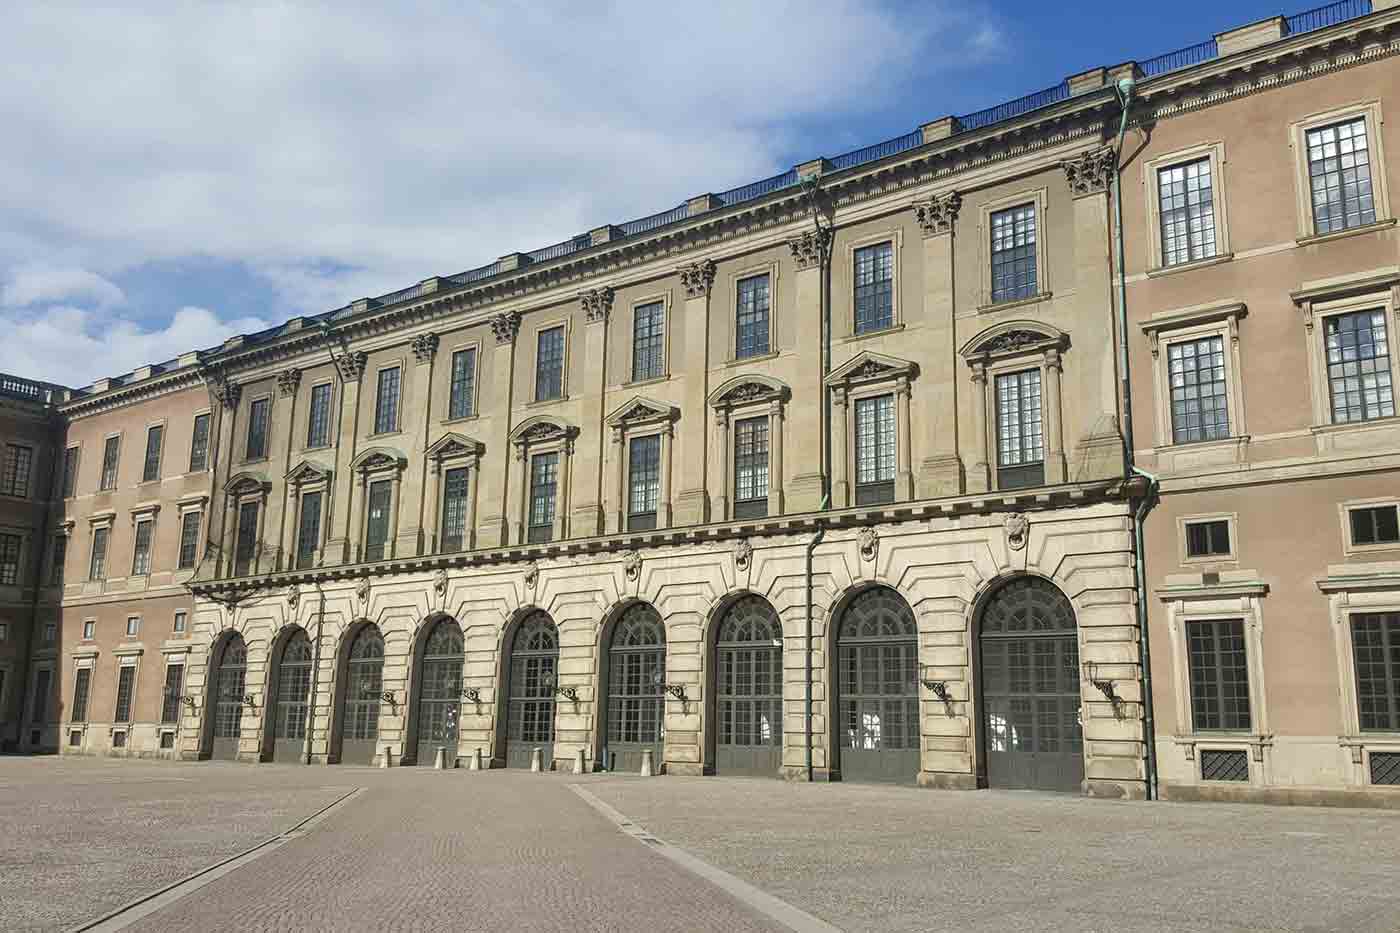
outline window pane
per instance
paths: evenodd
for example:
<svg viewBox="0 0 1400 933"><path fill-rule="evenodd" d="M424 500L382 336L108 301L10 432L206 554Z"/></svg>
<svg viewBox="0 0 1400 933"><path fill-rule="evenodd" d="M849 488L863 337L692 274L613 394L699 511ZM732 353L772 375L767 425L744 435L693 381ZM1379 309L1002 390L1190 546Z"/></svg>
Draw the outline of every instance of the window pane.
<svg viewBox="0 0 1400 933"><path fill-rule="evenodd" d="M464 550L466 546L468 477L468 470L463 468L447 470L444 479L444 491L441 550L445 552L452 552Z"/></svg>
<svg viewBox="0 0 1400 933"><path fill-rule="evenodd" d="M118 460L120 439L117 435L106 439L104 446L103 464L100 489L105 491L115 489L117 480Z"/></svg>
<svg viewBox="0 0 1400 933"><path fill-rule="evenodd" d="M1321 234L1375 223L1376 217L1371 179L1366 122L1363 117L1342 123L1308 131L1307 139L1310 184L1316 233Z"/></svg>
<svg viewBox="0 0 1400 933"><path fill-rule="evenodd" d="M124 665L120 669L114 722L126 723L131 721L131 709L136 669L135 665Z"/></svg>
<svg viewBox="0 0 1400 933"><path fill-rule="evenodd" d="M394 367L379 371L376 401L375 434L398 431L398 414L400 390L400 368Z"/></svg>
<svg viewBox="0 0 1400 933"><path fill-rule="evenodd" d="M555 519L558 455L557 451L535 455L531 461L531 481L529 523L532 528L550 528Z"/></svg>
<svg viewBox="0 0 1400 933"><path fill-rule="evenodd" d="M736 420L734 426L735 461L734 465L735 487L734 494L736 503L760 500L766 502L769 492L769 419L765 416Z"/></svg>
<svg viewBox="0 0 1400 933"><path fill-rule="evenodd" d="M738 359L770 352L769 330L770 300L770 287L769 276L765 274L739 280L737 287L736 332L735 354Z"/></svg>
<svg viewBox="0 0 1400 933"><path fill-rule="evenodd" d="M166 669L166 676L163 694L162 712L161 723L167 723L178 722L183 682L183 664L169 664Z"/></svg>
<svg viewBox="0 0 1400 933"><path fill-rule="evenodd" d="M1037 291L1036 248L1036 227L1035 204L1031 203L1006 210L995 212L991 215L991 255L992 301L997 302L1035 296Z"/></svg>
<svg viewBox="0 0 1400 933"><path fill-rule="evenodd" d="M3 475L0 475L0 493L28 499L33 457L33 449L27 446L11 444L7 446L7 451Z"/></svg>
<svg viewBox="0 0 1400 933"><path fill-rule="evenodd" d="M1365 421L1395 414L1389 350L1384 309L1374 309L1332 316L1326 319L1325 326L1329 389L1334 423Z"/></svg>
<svg viewBox="0 0 1400 933"><path fill-rule="evenodd" d="M307 447L321 447L329 445L331 384L316 385L312 388L308 421Z"/></svg>
<svg viewBox="0 0 1400 933"><path fill-rule="evenodd" d="M633 355L633 381L658 378L664 374L664 303L654 302L637 307L634 312Z"/></svg>
<svg viewBox="0 0 1400 933"><path fill-rule="evenodd" d="M14 585L18 582L21 540L20 536L11 534L0 534L0 584L9 585Z"/></svg>
<svg viewBox="0 0 1400 933"><path fill-rule="evenodd" d="M109 533L110 528L102 527L93 530L89 580L100 580L105 579L105 563Z"/></svg>
<svg viewBox="0 0 1400 933"><path fill-rule="evenodd" d="M895 479L895 400L892 394L856 400L855 408L855 443L856 481L858 485L891 482Z"/></svg>
<svg viewBox="0 0 1400 933"><path fill-rule="evenodd" d="M1210 159L1204 158L1196 161L1158 170L1159 203L1164 266L1210 258L1216 254L1213 194Z"/></svg>
<svg viewBox="0 0 1400 933"><path fill-rule="evenodd" d="M854 333L860 334L892 327L894 323L893 312L893 244L887 242L855 250L854 256L855 308Z"/></svg>
<svg viewBox="0 0 1400 933"><path fill-rule="evenodd" d="M49 582L50 586L61 586L64 581L68 535L58 535L54 539Z"/></svg>
<svg viewBox="0 0 1400 933"><path fill-rule="evenodd" d="M537 340L536 400L559 399L562 395L564 345L564 328L562 325L539 332Z"/></svg>
<svg viewBox="0 0 1400 933"><path fill-rule="evenodd" d="M654 518L658 506L660 470L660 435L632 438L629 443L629 515L650 515Z"/></svg>
<svg viewBox="0 0 1400 933"><path fill-rule="evenodd" d="M1355 613L1351 617L1359 722L1362 730L1400 731L1400 613Z"/></svg>
<svg viewBox="0 0 1400 933"><path fill-rule="evenodd" d="M1196 731L1221 730L1248 730L1250 726L1249 690L1242 619L1213 621L1189 622L1187 626L1193 720Z"/></svg>
<svg viewBox="0 0 1400 933"><path fill-rule="evenodd" d="M153 522L147 520L136 523L132 575L146 575L150 573L151 567L151 541Z"/></svg>
<svg viewBox="0 0 1400 933"><path fill-rule="evenodd" d="M239 507L235 554L235 575L245 575L250 571L257 556L258 546L258 531L259 505L256 501L244 503Z"/></svg>
<svg viewBox="0 0 1400 933"><path fill-rule="evenodd" d="M299 521L296 563L298 570L314 566L315 555L319 545L322 503L322 492L317 491L304 494L301 500L301 512Z"/></svg>
<svg viewBox="0 0 1400 933"><path fill-rule="evenodd" d="M474 347L454 352L452 362L449 413L451 419L464 418L473 414L476 351Z"/></svg>
<svg viewBox="0 0 1400 933"><path fill-rule="evenodd" d="M75 494L79 451L78 447L70 447L65 450L62 479L62 496L67 499Z"/></svg>
<svg viewBox="0 0 1400 933"><path fill-rule="evenodd" d="M267 434L270 399L259 399L252 402L250 406L246 453L246 459L253 460L265 457L267 449Z"/></svg>
<svg viewBox="0 0 1400 933"><path fill-rule="evenodd" d="M372 561L382 560L385 556L389 533L391 496L391 480L379 480L370 484L367 504L368 512L366 530L366 548L365 559Z"/></svg>
<svg viewBox="0 0 1400 933"><path fill-rule="evenodd" d="M182 518L180 549L177 566L181 569L186 569L194 567L198 557L198 547L199 535L202 513L198 511L185 512Z"/></svg>
<svg viewBox="0 0 1400 933"><path fill-rule="evenodd" d="M1013 466L1042 462L1044 458L1042 429L1041 372L1037 369L996 376L997 427L998 433L998 465Z"/></svg>
<svg viewBox="0 0 1400 933"><path fill-rule="evenodd" d="M1186 524L1187 542L1187 557L1219 555L1226 555L1230 554L1229 524L1227 520L1192 522Z"/></svg>
<svg viewBox="0 0 1400 933"><path fill-rule="evenodd" d="M158 425L148 428L147 442L143 467L143 482L150 482L160 479L160 470L163 427Z"/></svg>
<svg viewBox="0 0 1400 933"><path fill-rule="evenodd" d="M208 466L208 457L210 414L200 414L195 417L192 436L190 461L189 472L198 472L206 470Z"/></svg>
<svg viewBox="0 0 1400 933"><path fill-rule="evenodd" d="M86 722L91 676L91 668L80 668L76 673L73 705L70 718L73 723Z"/></svg>
<svg viewBox="0 0 1400 933"><path fill-rule="evenodd" d="M1171 388L1173 443L1188 443L1230 437L1225 378L1223 338L1217 335L1196 340L1173 343L1168 346L1169 377Z"/></svg>

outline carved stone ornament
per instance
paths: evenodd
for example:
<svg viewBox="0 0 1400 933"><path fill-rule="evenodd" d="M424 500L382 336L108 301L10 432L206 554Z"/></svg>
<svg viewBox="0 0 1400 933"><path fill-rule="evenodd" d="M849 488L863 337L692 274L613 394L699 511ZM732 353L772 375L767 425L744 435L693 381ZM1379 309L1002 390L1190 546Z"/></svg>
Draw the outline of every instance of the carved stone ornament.
<svg viewBox="0 0 1400 933"><path fill-rule="evenodd" d="M371 586L370 578L365 576L360 578L357 584L355 593L358 600L362 603L367 603L369 599Z"/></svg>
<svg viewBox="0 0 1400 933"><path fill-rule="evenodd" d="M448 575L445 569L440 568L434 573L433 580L433 588L436 595L440 597L445 596L448 586Z"/></svg>
<svg viewBox="0 0 1400 933"><path fill-rule="evenodd" d="M878 535L874 527L862 527L859 532L857 539L860 557L867 562L874 561L878 550Z"/></svg>
<svg viewBox="0 0 1400 933"><path fill-rule="evenodd" d="M343 380L350 382L357 382L363 374L367 360L367 354L362 351L355 351L345 353L336 359L336 364Z"/></svg>
<svg viewBox="0 0 1400 933"><path fill-rule="evenodd" d="M277 377L277 382L281 397L290 397L296 394L301 378L301 370L297 368L290 368L280 372Z"/></svg>
<svg viewBox="0 0 1400 933"><path fill-rule="evenodd" d="M225 409L232 410L237 407L241 396L241 386L230 381L222 375L215 375L209 383L210 389L214 397Z"/></svg>
<svg viewBox="0 0 1400 933"><path fill-rule="evenodd" d="M606 322L609 317L614 297L614 289L606 286L601 288L587 290L581 293L579 297L588 323Z"/></svg>
<svg viewBox="0 0 1400 933"><path fill-rule="evenodd" d="M642 563L642 558L640 554L637 550L627 550L623 556L623 566L627 579L632 580L637 580L640 574Z"/></svg>
<svg viewBox="0 0 1400 933"><path fill-rule="evenodd" d="M914 204L915 217L922 230L925 238L952 232L960 210L962 199L958 192L954 191L943 195L937 195L926 201L921 201Z"/></svg>
<svg viewBox="0 0 1400 933"><path fill-rule="evenodd" d="M977 353L994 353L1011 352L1023 350L1051 339L1046 334L1027 330L1012 330L997 335L977 346Z"/></svg>
<svg viewBox="0 0 1400 933"><path fill-rule="evenodd" d="M519 440L527 444L541 443L558 439L566 435L566 430L559 425L549 422L541 422L526 429L520 436Z"/></svg>
<svg viewBox="0 0 1400 933"><path fill-rule="evenodd" d="M537 562L531 561L524 569L524 582L526 587L532 590L537 586L540 569Z"/></svg>
<svg viewBox="0 0 1400 933"><path fill-rule="evenodd" d="M792 257L799 269L806 269L819 265L823 259L832 237L831 231L824 228L820 231L809 230L787 241Z"/></svg>
<svg viewBox="0 0 1400 933"><path fill-rule="evenodd" d="M736 567L739 571L747 571L750 567L753 549L751 543L746 539L741 539L735 546L734 555Z"/></svg>
<svg viewBox="0 0 1400 933"><path fill-rule="evenodd" d="M414 338L412 342L412 350L418 363L431 362L435 357L439 344L439 336L435 333L425 333Z"/></svg>
<svg viewBox="0 0 1400 933"><path fill-rule="evenodd" d="M1081 197L1106 192L1117 166L1117 152L1111 147L1104 147L1084 153L1062 164L1074 197Z"/></svg>
<svg viewBox="0 0 1400 933"><path fill-rule="evenodd" d="M703 297L709 294L716 274L716 263L712 260L706 259L682 266L678 269L687 297L692 298Z"/></svg>
<svg viewBox="0 0 1400 933"><path fill-rule="evenodd" d="M736 386L724 395L720 400L723 404L732 405L769 398L778 394L774 389L762 383L756 382L746 382Z"/></svg>
<svg viewBox="0 0 1400 933"><path fill-rule="evenodd" d="M521 315L517 312L500 312L491 318L491 325L497 344L502 345L512 343L515 339L521 325Z"/></svg>
<svg viewBox="0 0 1400 933"><path fill-rule="evenodd" d="M1004 522L1007 538L1008 547L1015 552L1024 549L1027 543L1029 527L1029 519L1022 513L1012 513L1005 518Z"/></svg>
<svg viewBox="0 0 1400 933"><path fill-rule="evenodd" d="M293 610L298 609L300 598L300 590L298 584L292 584L289 588L286 594L286 601L289 608Z"/></svg>
<svg viewBox="0 0 1400 933"><path fill-rule="evenodd" d="M866 379L876 377L888 371L891 368L871 358L850 372L849 376L853 379Z"/></svg>

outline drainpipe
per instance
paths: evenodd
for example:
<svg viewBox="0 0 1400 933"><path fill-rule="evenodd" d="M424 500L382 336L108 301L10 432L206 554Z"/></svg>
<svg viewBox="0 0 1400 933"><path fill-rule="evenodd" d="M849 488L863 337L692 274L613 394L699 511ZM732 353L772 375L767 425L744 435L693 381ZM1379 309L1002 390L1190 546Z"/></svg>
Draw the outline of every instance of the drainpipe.
<svg viewBox="0 0 1400 933"><path fill-rule="evenodd" d="M316 628L316 639L313 651L313 663L307 709L307 724L304 763L308 765L312 764L312 753L314 734L315 711L321 656L325 602L325 596L320 581L314 583L318 592L319 600Z"/></svg>
<svg viewBox="0 0 1400 933"><path fill-rule="evenodd" d="M805 551L805 588L806 600L805 623L805 730L806 734L805 749L805 762L806 778L809 783L814 781L812 724L813 718L813 665L812 658L813 636L813 565L814 551L825 535L825 526L819 524L814 534L807 544ZM827 500L823 499L822 507L827 507Z"/></svg>

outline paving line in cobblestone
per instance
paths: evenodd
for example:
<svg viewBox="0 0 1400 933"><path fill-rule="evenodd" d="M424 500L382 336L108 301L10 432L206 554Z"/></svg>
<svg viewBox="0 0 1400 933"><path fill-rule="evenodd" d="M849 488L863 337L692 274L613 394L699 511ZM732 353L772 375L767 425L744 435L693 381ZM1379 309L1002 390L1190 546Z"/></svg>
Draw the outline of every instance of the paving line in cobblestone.
<svg viewBox="0 0 1400 933"><path fill-rule="evenodd" d="M281 833L213 865L201 869L156 891L138 898L104 915L72 928L68 933L110 933L121 930L185 897L216 880L302 836L332 814L332 812L363 792L364 788L355 788Z"/></svg>
<svg viewBox="0 0 1400 933"><path fill-rule="evenodd" d="M796 907L658 838L578 784L568 784L568 788L625 833L683 868L715 885L747 906L798 933L843 933L839 928Z"/></svg>

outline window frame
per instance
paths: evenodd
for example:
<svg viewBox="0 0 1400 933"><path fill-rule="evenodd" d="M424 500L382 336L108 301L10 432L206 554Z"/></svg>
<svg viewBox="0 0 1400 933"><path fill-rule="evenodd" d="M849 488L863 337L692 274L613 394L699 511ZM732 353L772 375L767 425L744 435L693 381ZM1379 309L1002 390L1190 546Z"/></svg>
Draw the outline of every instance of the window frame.
<svg viewBox="0 0 1400 933"><path fill-rule="evenodd" d="M204 511L201 505L181 506L178 537L177 542L177 555L176 570L193 570L198 566L201 556L199 547L204 519ZM192 559L187 565L184 561L185 532L191 515L196 516Z"/></svg>
<svg viewBox="0 0 1400 933"><path fill-rule="evenodd" d="M187 473L192 473L208 472L211 467L210 453L212 436L212 411L208 410L196 411L191 420L190 448ZM204 418L205 428L204 443L202 452L203 466L196 467L195 456L198 449L195 443L198 437L198 426L200 418Z"/></svg>
<svg viewBox="0 0 1400 933"><path fill-rule="evenodd" d="M250 398L248 403L247 422L244 432L244 444L242 462L247 463L261 462L269 459L273 408L273 394L267 393ZM261 449L256 455L253 450L254 431L254 411L259 404L265 405L266 416L261 441Z"/></svg>
<svg viewBox="0 0 1400 933"><path fill-rule="evenodd" d="M98 492L108 492L115 491L120 483L120 473L122 438L122 432L115 432L104 436L103 443L104 448L99 477ZM111 468L111 479L108 478L108 461L107 454L109 446L115 440Z"/></svg>
<svg viewBox="0 0 1400 933"><path fill-rule="evenodd" d="M336 387L334 378L313 381L308 390L305 429L302 435L302 450L315 450L326 449L332 446L336 425L335 413L336 401ZM325 433L322 443L314 443L313 431L316 426L316 408L315 403L317 391L325 389L326 406Z"/></svg>
<svg viewBox="0 0 1400 933"><path fill-rule="evenodd" d="M625 438L626 452L625 479L626 489L626 531L653 531L659 527L662 489L662 472L665 466L664 459L664 430L648 431L629 432ZM645 481L647 477L638 475L639 465L634 458L638 444L654 442L655 451L654 462L654 501L650 510L633 511L637 497L639 480Z"/></svg>
<svg viewBox="0 0 1400 933"><path fill-rule="evenodd" d="M1294 183L1297 224L1297 241L1299 245L1360 234L1395 224L1395 218L1391 211L1388 188L1387 165L1384 148L1382 103L1378 98L1353 103L1306 115L1290 123L1288 130L1288 143L1294 154ZM1311 178L1307 139L1307 132L1357 119L1365 119L1371 180L1376 217L1375 223L1320 234L1316 232L1316 221L1313 211Z"/></svg>
<svg viewBox="0 0 1400 933"><path fill-rule="evenodd" d="M405 366L403 360L392 360L383 363L376 367L375 372L371 429L368 437L378 437L398 434L403 431L403 415L406 398ZM396 390L394 395L393 424L386 427L382 422L383 410L381 409L383 381L388 372L396 372Z"/></svg>
<svg viewBox="0 0 1400 933"><path fill-rule="evenodd" d="M394 540L396 532L394 525L394 512L398 481L396 477L380 475L367 477L364 488L364 530L361 541L362 561L375 562L392 558L394 551ZM370 537L375 521L371 513L377 488L383 490L385 514L383 518L384 540L377 545L372 545ZM371 548L378 546L382 551L376 556L371 554Z"/></svg>
<svg viewBox="0 0 1400 933"><path fill-rule="evenodd" d="M1338 508L1342 534L1343 552L1346 556L1371 554L1377 552L1391 552L1400 551L1400 541L1368 544L1357 544L1353 542L1351 522L1351 512L1359 510L1386 507L1395 507L1400 518L1400 497L1378 497L1374 498L1344 500L1338 503Z"/></svg>
<svg viewBox="0 0 1400 933"><path fill-rule="evenodd" d="M461 434L448 433L428 448L426 453L429 463L432 484L427 494L433 504L431 512L432 524L429 538L431 553L459 553L473 550L476 546L476 511L480 482L479 463L485 447L481 442ZM463 518L464 524L463 546L459 551L444 551L443 531L446 514L446 481L448 471L465 468L467 489Z"/></svg>
<svg viewBox="0 0 1400 933"><path fill-rule="evenodd" d="M780 271L780 263L774 260L734 269L728 276L728 298L727 311L723 316L727 329L726 361L731 364L740 364L769 358L777 355L777 341L776 314ZM739 351L739 333L738 322L740 285L743 281L765 275L768 277L768 298L766 350L740 356Z"/></svg>
<svg viewBox="0 0 1400 933"><path fill-rule="evenodd" d="M569 396L570 333L571 320L567 316L542 322L533 330L531 378L531 404L542 405L555 403L567 400ZM557 395L541 396L540 365L540 342L543 335L554 330L561 331L561 351L559 365L559 389Z"/></svg>
<svg viewBox="0 0 1400 933"><path fill-rule="evenodd" d="M450 348L447 355L448 363L445 374L448 401L444 423L471 420L479 417L480 412L479 401L481 374L484 358L480 341L471 341L456 345ZM453 409L456 399L454 385L455 362L458 354L471 354L472 365L471 370L472 376L466 401L467 413L460 415L454 414Z"/></svg>
<svg viewBox="0 0 1400 933"><path fill-rule="evenodd" d="M188 627L189 611L184 609L178 609L174 611L172 619L172 634L181 635L188 634Z"/></svg>
<svg viewBox="0 0 1400 933"><path fill-rule="evenodd" d="M149 483L158 483L162 478L162 471L164 464L164 448L167 438L167 422L163 420L146 425L146 446L143 453L142 484ZM154 452L154 475L151 475L152 469L152 458L151 439L154 431L159 431L159 439Z"/></svg>
<svg viewBox="0 0 1400 933"><path fill-rule="evenodd" d="M1144 188L1149 232L1151 262L1146 274L1150 277L1186 271L1233 260L1230 247L1225 142L1217 140L1163 154L1148 161L1143 165L1142 183ZM1215 256L1167 265L1162 237L1159 180L1159 171L1203 160L1209 160L1212 183L1212 201L1215 230Z"/></svg>
<svg viewBox="0 0 1400 933"><path fill-rule="evenodd" d="M14 580L6 581L0 576L0 586L12 586L17 587L22 585L24 574L24 565L27 548L27 533L18 528L4 526L0 528L0 539L12 539L14 543Z"/></svg>
<svg viewBox="0 0 1400 933"><path fill-rule="evenodd" d="M670 377L670 360L669 349L671 333L671 298L672 292L668 291L639 297L633 300L630 305L631 317L631 327L629 375L623 385L638 385L664 381ZM661 306L660 315L661 320L659 369L652 375L639 376L636 366L637 359L636 332L637 313L640 309L658 304Z"/></svg>
<svg viewBox="0 0 1400 933"><path fill-rule="evenodd" d="M82 620L81 637L81 641L88 642L95 641L95 628L97 621L96 617L87 617Z"/></svg>
<svg viewBox="0 0 1400 933"><path fill-rule="evenodd" d="M1045 300L1053 297L1048 258L1047 225L1048 187L1026 189L982 203L979 208L979 227L978 234L981 287L978 311L994 311ZM1035 261L1036 265L1036 291L1032 295L995 301L992 297L992 214L1028 204L1034 204L1036 219Z"/></svg>
<svg viewBox="0 0 1400 933"><path fill-rule="evenodd" d="M525 489L524 530L523 543L533 544L548 543L555 539L562 511L561 498L562 473L566 462L563 451L555 449L529 450L526 456L527 484ZM536 461L545 457L554 457L554 468L552 488L552 516L547 524L534 522L535 493L537 482ZM544 531L535 529L550 529L547 537Z"/></svg>
<svg viewBox="0 0 1400 933"><path fill-rule="evenodd" d="M1032 364L1006 368L989 374L989 390L992 402L993 421L991 425L992 445L990 467L996 480L995 486L999 490L1033 488L1047 484L1049 455L1047 390L1044 370L1040 366ZM1027 423L1032 413L1037 417L1038 439L1041 455L1039 459L1005 464L1001 463L1002 445L1003 409L1001 387L1007 380L1015 380L1018 400L1015 410L1018 429L1016 433L1018 449L1024 445ZM1036 392L1036 405L1026 404L1025 377L1033 375ZM1028 478L1037 465L1039 469L1038 482L1007 482L1011 477L1024 474Z"/></svg>
<svg viewBox="0 0 1400 933"><path fill-rule="evenodd" d="M771 377L751 373L736 376L722 383L706 399L715 420L717 448L710 460L710 519L716 521L743 518L735 508L737 492L737 475L735 469L735 424L743 419L765 417L769 420L768 439L768 493L765 517L778 517L784 513L784 497L783 454L785 426L785 406L792 394L787 385Z"/></svg>
<svg viewBox="0 0 1400 933"><path fill-rule="evenodd" d="M732 495L734 519L758 519L768 517L773 490L773 441L772 433L774 420L770 411L764 410L734 417L730 423L733 437L730 454L732 461L733 490ZM763 495L741 499L739 495L741 474L741 425L753 424L755 434L761 429L763 444L761 469L764 478ZM760 469L757 453L750 453L747 468L754 471Z"/></svg>
<svg viewBox="0 0 1400 933"><path fill-rule="evenodd" d="M901 277L901 263L903 251L903 230L900 226L875 232L849 241L845 244L845 262L843 274L849 277L845 284L850 303L849 314L843 316L844 339L857 340L897 331L904 326L900 297ZM891 318L888 326L862 331L856 331L856 254L862 250L886 243L890 245L891 253Z"/></svg>
<svg viewBox="0 0 1400 933"><path fill-rule="evenodd" d="M1240 321L1247 317L1247 306L1237 299L1225 299L1221 301L1158 312L1138 325L1149 342L1155 401L1155 453L1171 461L1225 448L1233 459L1242 459L1247 440L1245 397L1240 377L1243 365L1240 336ZM1172 407L1170 347L1174 344L1198 341L1210 337L1222 339L1226 408L1230 434L1223 438L1176 443Z"/></svg>
<svg viewBox="0 0 1400 933"><path fill-rule="evenodd" d="M295 540L293 546L292 560L294 569L299 570L311 569L317 565L323 546L323 532L327 491L322 485L314 488L297 488L296 493ZM315 527L311 535L310 548L307 547L307 499L312 496L317 497Z"/></svg>
<svg viewBox="0 0 1400 933"><path fill-rule="evenodd" d="M875 390L852 393L850 400L851 421L850 455L852 464L850 485L853 504L859 507L885 505L897 501L897 483L899 471L899 449L900 445L899 404L894 387L882 386ZM865 406L888 401L890 460L890 477L867 483L860 482L861 454L861 411ZM880 465L878 430L876 430L876 447L871 456L878 474ZM867 492L866 501L862 501L862 490ZM877 424L885 419L876 414ZM888 499L884 496L888 486Z"/></svg>
<svg viewBox="0 0 1400 933"><path fill-rule="evenodd" d="M63 500L74 498L77 494L78 480L80 474L82 444L65 445L58 481L60 486L58 499ZM70 454L72 466L71 480L68 472Z"/></svg>
<svg viewBox="0 0 1400 933"><path fill-rule="evenodd" d="M128 726L134 722L134 711L137 701L139 670L139 655L125 655L118 658L118 668L113 711L113 724L117 726ZM124 674L128 669L131 673L129 688L126 698L125 716L122 709L122 681Z"/></svg>
<svg viewBox="0 0 1400 933"><path fill-rule="evenodd" d="M17 442L6 442L4 453L3 475L0 480L3 485L10 485L10 470L13 463L15 470L13 485L6 489L0 486L0 495L25 500L33 499L34 489L34 472L36 464L36 450L35 445ZM21 477L17 455L20 450L28 453L23 476L23 491L19 491Z"/></svg>
<svg viewBox="0 0 1400 933"><path fill-rule="evenodd" d="M1216 512L1181 515L1177 517L1178 547L1179 564L1188 565L1233 563L1238 560L1238 538L1237 534L1238 514L1233 512ZM1227 553L1221 554L1191 555L1189 551L1189 526L1220 521L1226 522L1230 548Z"/></svg>
<svg viewBox="0 0 1400 933"><path fill-rule="evenodd" d="M1371 751L1400 752L1400 731L1361 730L1352 623L1353 614L1379 614L1400 613L1400 564L1393 562L1378 562L1371 566L1380 571L1371 580L1358 579L1354 562L1327 566L1327 576L1317 582L1318 589L1327 597L1341 701L1337 726L1338 745L1349 751L1352 770L1349 783L1354 786L1368 786L1370 781L1367 756Z"/></svg>
<svg viewBox="0 0 1400 933"><path fill-rule="evenodd" d="M1250 670L1249 647L1246 631L1247 622L1243 618L1232 616L1218 618L1198 618L1185 621L1186 636L1191 692L1189 700L1192 712L1192 734L1251 733L1254 722L1253 700L1249 693ZM1196 667L1192 650L1191 630L1200 626L1212 626L1215 633L1212 639L1215 648L1216 664L1213 681L1210 685L1216 695L1214 699L1221 704L1217 714L1223 723L1218 726L1202 726L1197 718ZM1220 663L1219 639L1218 626L1239 625L1239 639L1243 656L1242 661L1248 722L1242 726L1237 722L1226 725L1225 700L1223 693L1226 683L1227 667Z"/></svg>
<svg viewBox="0 0 1400 933"><path fill-rule="evenodd" d="M1400 416L1400 336L1397 331L1400 321L1396 313L1395 287L1380 290L1381 284L1368 284L1363 273L1361 277L1345 277L1294 292L1292 298L1302 309L1306 334L1313 414L1312 433L1324 436L1337 432L1362 431L1385 425L1394 425ZM1391 373L1392 404L1396 407L1396 415L1379 417L1367 420L1338 422L1333 420L1332 393L1326 343L1327 322L1336 316L1378 309L1385 315L1387 348ZM1327 442L1320 436L1320 445Z"/></svg>
<svg viewBox="0 0 1400 933"><path fill-rule="evenodd" d="M114 529L114 518L110 515L98 520L92 521L90 525L89 560L89 571L85 581L90 583L106 581L109 577L111 552L112 548L112 533ZM98 554L96 546L99 539L99 531L104 533L101 539L103 543L101 555L101 573L98 572Z"/></svg>
<svg viewBox="0 0 1400 933"><path fill-rule="evenodd" d="M71 532L69 527L65 526L53 534L51 547L49 553L49 563L43 585L51 587L61 587L65 584L66 576L66 566L71 538Z"/></svg>
<svg viewBox="0 0 1400 933"><path fill-rule="evenodd" d="M156 524L154 512L147 512L139 515L134 515L132 523L133 541L131 576L149 576L152 571ZM147 531L144 554L141 547L141 533L144 525Z"/></svg>

